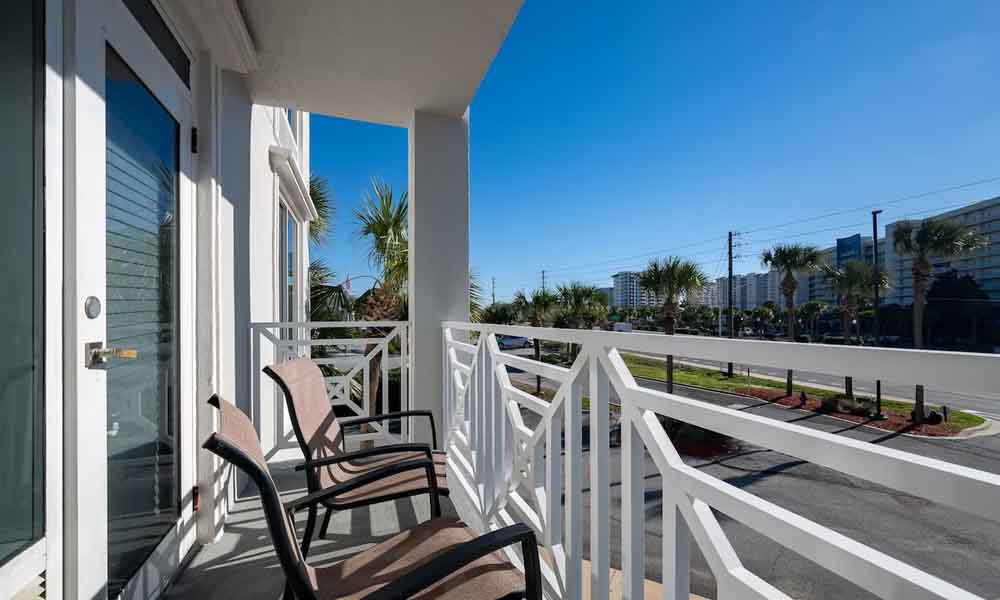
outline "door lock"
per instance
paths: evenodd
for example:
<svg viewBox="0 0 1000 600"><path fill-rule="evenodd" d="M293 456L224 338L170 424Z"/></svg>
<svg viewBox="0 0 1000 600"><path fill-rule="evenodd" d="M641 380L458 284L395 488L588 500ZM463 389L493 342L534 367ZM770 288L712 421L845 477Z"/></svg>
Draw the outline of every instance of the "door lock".
<svg viewBox="0 0 1000 600"><path fill-rule="evenodd" d="M92 342L85 344L86 367L90 369L96 369L100 370L107 369L112 358L127 360L135 359L139 356L136 348L105 348L102 342Z"/></svg>

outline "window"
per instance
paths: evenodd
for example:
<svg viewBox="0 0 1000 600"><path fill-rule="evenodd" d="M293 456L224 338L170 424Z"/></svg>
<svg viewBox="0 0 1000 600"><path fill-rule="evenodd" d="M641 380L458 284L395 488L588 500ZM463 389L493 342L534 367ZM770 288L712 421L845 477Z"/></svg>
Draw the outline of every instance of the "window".
<svg viewBox="0 0 1000 600"><path fill-rule="evenodd" d="M285 322L296 321L298 317L297 302L298 248L298 223L283 203L280 210L279 276L278 280L280 288L279 311L279 320Z"/></svg>
<svg viewBox="0 0 1000 600"><path fill-rule="evenodd" d="M0 88L0 124L13 151L0 164L3 173L5 215L0 224L0 255L5 256L5 285L0 288L0 327L5 340L0 349L0 522L0 564L4 563L41 538L44 532L43 325L43 293L42 114L42 37L40 29L42 1L20 0L7 4L0 37L0 67L5 85Z"/></svg>

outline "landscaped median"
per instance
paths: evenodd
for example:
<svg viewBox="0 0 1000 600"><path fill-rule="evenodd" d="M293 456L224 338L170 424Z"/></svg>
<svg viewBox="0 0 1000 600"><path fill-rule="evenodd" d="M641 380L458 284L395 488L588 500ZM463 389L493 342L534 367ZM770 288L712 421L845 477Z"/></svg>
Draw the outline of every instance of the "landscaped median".
<svg viewBox="0 0 1000 600"><path fill-rule="evenodd" d="M986 421L979 416L961 411L949 411L947 423L914 425L909 420L913 404L904 402L883 400L882 411L886 418L882 420L875 420L866 414L874 405L874 399L856 394L852 400L835 391L805 386L793 385L794 394L786 397L784 383L772 379L735 374L732 378L717 370L675 363L674 374L674 383L716 391L727 392L755 398L789 407L820 413L890 431L940 437L945 436L954 436L967 429L983 425ZM662 381L666 380L665 361L624 353L623 357L633 376Z"/></svg>

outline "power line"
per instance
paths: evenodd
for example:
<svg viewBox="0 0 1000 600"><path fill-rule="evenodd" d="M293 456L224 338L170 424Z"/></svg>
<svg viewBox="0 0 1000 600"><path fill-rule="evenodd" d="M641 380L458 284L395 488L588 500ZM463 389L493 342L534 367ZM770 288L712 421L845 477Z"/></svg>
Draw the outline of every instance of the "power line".
<svg viewBox="0 0 1000 600"><path fill-rule="evenodd" d="M543 270L543 289L548 283L548 275L555 271L564 273L560 280L569 280L599 272L615 272L640 268L646 265L645 261L622 264L618 262L632 258L647 257L657 254L695 247L718 240L726 239L726 236L718 236L666 249L613 259L609 259L571 266ZM750 254L765 249L768 244L789 239L858 228L868 225L867 221L789 233L769 238L736 243L737 247L746 247ZM800 223L809 222L868 209L876 204L837 211L813 217L789 221L779 225L757 228L740 232L732 232L737 236L774 229ZM902 197L883 203L882 206L975 186L1000 181L999 176ZM896 221L913 217L942 212L970 205L968 201L959 203L891 215ZM702 251L685 253L685 257L697 256L714 253L712 249ZM531 286L529 281L511 287L517 289ZM742 260L749 257L745 254L734 254L734 260ZM696 264L702 265L713 264L713 260Z"/></svg>
<svg viewBox="0 0 1000 600"><path fill-rule="evenodd" d="M911 200L919 199L930 196L959 190L1000 181L1000 175L974 181L920 193L903 196L893 200L884 201L848 209L844 209L812 217L801 218L776 225L764 226L742 232L747 234L794 225L861 211L868 211L872 209L891 205Z"/></svg>

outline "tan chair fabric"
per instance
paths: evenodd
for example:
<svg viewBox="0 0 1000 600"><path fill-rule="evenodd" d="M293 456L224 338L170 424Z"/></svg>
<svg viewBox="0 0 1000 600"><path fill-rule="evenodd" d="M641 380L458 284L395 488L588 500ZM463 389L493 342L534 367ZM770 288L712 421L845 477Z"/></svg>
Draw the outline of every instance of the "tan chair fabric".
<svg viewBox="0 0 1000 600"><path fill-rule="evenodd" d="M321 599L353 600L361 598L402 577L406 577L407 572L447 550L476 537L475 533L455 518L437 518L400 533L371 548L333 566L317 569L316 574ZM501 598L508 594L523 590L525 586L524 575L497 553L492 553L477 560L423 591L413 598L464 599L486 600Z"/></svg>
<svg viewBox="0 0 1000 600"><path fill-rule="evenodd" d="M326 382L319 366L309 358L299 358L266 367L285 389L286 402L295 424L296 435L303 450L314 460L344 453L344 437L327 394ZM318 481L314 489L322 489L348 481L359 474L378 466L415 458L423 458L423 454L407 453L384 455L370 461L347 461L317 468ZM411 471L360 488L338 498L336 502L352 502L376 495L387 496L427 489L425 472L421 471ZM435 454L438 476L437 486L442 494L448 493L444 464L445 455Z"/></svg>
<svg viewBox="0 0 1000 600"><path fill-rule="evenodd" d="M282 506L277 488L271 476L255 430L249 418L235 406L216 397L211 403L219 409L219 428L213 436L226 449L213 451L223 456L228 456L258 484L264 510L276 549L292 556L293 564L283 564L284 570L293 569L305 575L304 583L317 599L359 599L403 577L439 554L477 537L475 533L456 518L436 518L401 533L337 564L316 569L306 563L299 546L293 522ZM498 599L525 589L524 575L496 551L458 570L414 597L421 599L437 598L451 600L473 598L477 600ZM384 461L407 460L406 452L398 456L382 457Z"/></svg>
<svg viewBox="0 0 1000 600"><path fill-rule="evenodd" d="M280 498L272 478L255 429L250 419L236 406L220 398L216 397L212 404L219 409L219 421L218 430L214 435L221 441L237 449L251 459L256 465L276 496ZM309 578L315 587L315 576L314 569L305 563L291 517L285 510L279 510L280 515L272 515L272 511L265 511L271 531L283 533L283 539L274 539L275 544L288 544L295 559L303 565Z"/></svg>
<svg viewBox="0 0 1000 600"><path fill-rule="evenodd" d="M425 470L411 470L378 480L340 495L336 499L336 503L352 503L374 496L402 496L428 489L427 476ZM342 483L371 470L402 461L427 458L424 452L399 452L391 454L375 456L364 459L348 461L339 464L337 469L332 469L327 472L328 476L333 483ZM438 483L439 491L443 491L446 480L446 454L435 452L433 456Z"/></svg>

